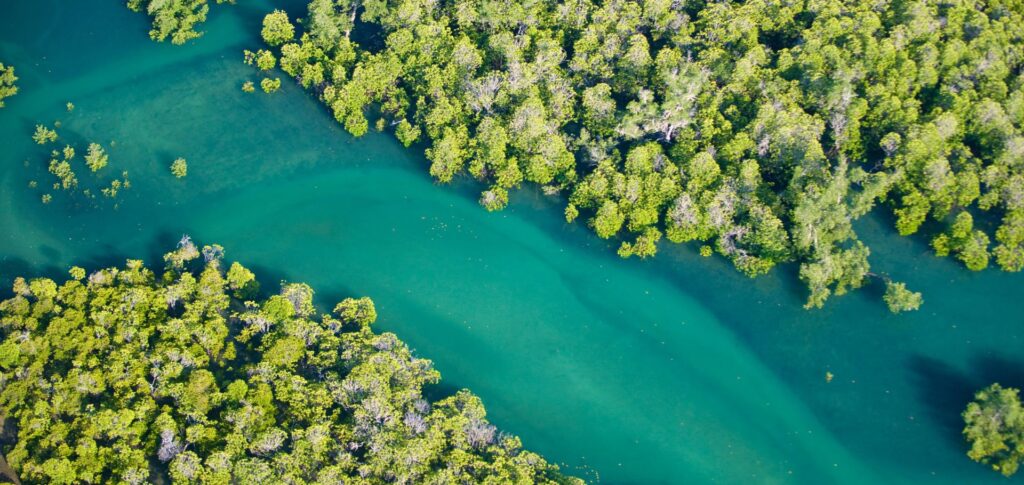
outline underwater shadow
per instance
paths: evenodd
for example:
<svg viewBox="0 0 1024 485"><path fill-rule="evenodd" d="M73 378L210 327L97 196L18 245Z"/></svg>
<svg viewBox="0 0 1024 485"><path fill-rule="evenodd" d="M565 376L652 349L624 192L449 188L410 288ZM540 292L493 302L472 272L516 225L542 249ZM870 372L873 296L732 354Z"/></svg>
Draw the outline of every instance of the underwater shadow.
<svg viewBox="0 0 1024 485"><path fill-rule="evenodd" d="M1010 358L1004 355L993 352L986 352L975 357L972 361L972 367L977 378L975 391L994 383L998 383L1004 387L1011 387L1019 389L1024 388L1024 360Z"/></svg>
<svg viewBox="0 0 1024 485"><path fill-rule="evenodd" d="M274 295L279 294L283 283L292 282L292 278L288 277L287 273L269 268L265 266L257 264L248 264L244 261L237 262L254 273L256 281L259 285L258 297L262 299ZM226 252L231 248L225 248ZM232 258L225 258L234 261Z"/></svg>
<svg viewBox="0 0 1024 485"><path fill-rule="evenodd" d="M347 298L358 298L366 296L373 299L373 295L369 295L359 294L348 287L339 283L331 283L329 286L317 291L317 293L322 296L314 299L319 301L318 308L325 305L321 310L326 313L332 312L335 305Z"/></svg>
<svg viewBox="0 0 1024 485"><path fill-rule="evenodd" d="M58 280L66 275L65 271L58 267L53 265L44 265L40 266L34 265L23 259L15 257L4 256L0 258L0 299L5 299L13 296L13 292L12 288L15 278L22 277L28 279L43 277Z"/></svg>
<svg viewBox="0 0 1024 485"><path fill-rule="evenodd" d="M880 203L870 212L858 220L863 220L869 217L877 219L878 225L889 232L884 237L896 237L910 241L921 255L934 255L933 249L931 245L931 239L936 235L943 232L946 228L944 223L938 222L928 217L921 225L915 233L905 236L899 235L896 229L897 218L890 207ZM864 230L855 223L854 228L859 234Z"/></svg>
<svg viewBox="0 0 1024 485"><path fill-rule="evenodd" d="M174 250L183 236L192 234L184 230L163 230L142 245L145 249L140 252L129 252L109 244L103 244L90 254L79 256L68 264L82 267L89 273L110 268L122 268L128 260L142 260L145 266L158 275L164 271L164 255ZM34 264L22 258L10 256L0 256L0 298L13 297L12 286L15 278L22 277L28 279L44 277L60 282L68 278L67 268L54 263L62 260L62 254L56 249L42 244L39 249L46 263ZM230 258L231 248L225 247L226 256L221 267L226 272L231 263L236 261L253 272L259 285L258 297L262 299L279 293L283 283L303 282L303 280L287 273L258 264L249 264L244 260ZM334 305L345 298L364 296L339 283L315 286L315 305L319 311L326 313L331 311ZM193 242L199 247L219 243L194 238Z"/></svg>
<svg viewBox="0 0 1024 485"><path fill-rule="evenodd" d="M910 359L908 366L914 375L920 403L928 410L929 419L941 429L943 434L953 446L966 447L962 432L964 424L961 414L974 397L976 392L994 383L998 383L1005 387L1024 388L1024 360L1011 358L991 351L979 352L971 361L969 372L962 372L937 359L919 355Z"/></svg>
<svg viewBox="0 0 1024 485"><path fill-rule="evenodd" d="M254 33L261 31L263 18L274 10L272 9L259 7L246 2L240 2L230 6L230 12L225 9L218 9L217 15L226 15L230 14L241 19L242 23L245 27L245 32ZM299 14L305 15L305 9L296 9L296 5L289 5L281 6L280 3L293 4L300 3L297 1L287 2L275 1L274 8L282 9L288 12L289 18L294 20ZM256 43L250 48L254 51L258 48L264 47L259 35L253 34L252 39Z"/></svg>
<svg viewBox="0 0 1024 485"><path fill-rule="evenodd" d="M433 403L449 397L453 396L463 389L443 379L441 381L435 384L428 384L422 387L422 394L424 398Z"/></svg>
<svg viewBox="0 0 1024 485"><path fill-rule="evenodd" d="M941 430L941 434L952 443L960 446L963 442L961 413L972 399L975 392L981 385L979 380L966 373L961 372L944 362L927 356L918 355L911 358L907 365L913 373L913 380L919 399L927 410L928 418Z"/></svg>
<svg viewBox="0 0 1024 485"><path fill-rule="evenodd" d="M250 2L239 2L224 9L219 9L226 13L233 13L242 19L244 24L249 32L256 32L260 31L264 17L275 10L284 10L293 24L297 24L299 19L306 17L309 0L272 0L269 5L265 7L254 5ZM255 47L264 47L258 35L253 37L261 43Z"/></svg>

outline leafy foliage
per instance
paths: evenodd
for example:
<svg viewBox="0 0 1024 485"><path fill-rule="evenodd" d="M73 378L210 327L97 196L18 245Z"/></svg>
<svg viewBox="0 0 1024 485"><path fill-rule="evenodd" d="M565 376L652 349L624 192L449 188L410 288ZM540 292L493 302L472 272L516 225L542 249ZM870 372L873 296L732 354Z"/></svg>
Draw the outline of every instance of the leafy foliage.
<svg viewBox="0 0 1024 485"><path fill-rule="evenodd" d="M149 34L153 40L162 42L170 37L173 44L180 45L202 36L201 32L195 30L196 26L205 22L209 9L208 0L128 0L127 6L132 10L138 12L144 11L153 18L153 24ZM235 3L235 0L217 0L217 3Z"/></svg>
<svg viewBox="0 0 1024 485"><path fill-rule="evenodd" d="M6 66L0 61L0 108L4 108L4 99L15 95L19 91L15 83L19 79L14 75L14 66Z"/></svg>
<svg viewBox="0 0 1024 485"><path fill-rule="evenodd" d="M187 175L188 171L188 167L187 162L184 158L176 158L170 166L170 170L172 174L177 178L183 178Z"/></svg>
<svg viewBox="0 0 1024 485"><path fill-rule="evenodd" d="M94 143L90 143L85 157L86 163L92 172L95 172L103 168L107 165L109 158L104 149L98 144Z"/></svg>
<svg viewBox="0 0 1024 485"><path fill-rule="evenodd" d="M266 43L272 46L276 46L293 40L295 32L294 27L289 20L286 12L276 9L273 13L269 14L264 18L261 36Z"/></svg>
<svg viewBox="0 0 1024 485"><path fill-rule="evenodd" d="M122 268L107 268L87 275L82 268L71 268L71 279L60 284L49 279L15 280L13 297L0 304L0 409L17 427L17 440L5 455L24 483L148 482L163 476L177 483L582 483L562 475L538 455L521 449L519 439L499 432L486 419L481 401L466 390L432 403L423 396L423 386L438 382L440 376L428 360L417 358L393 333L375 334L370 327L377 315L370 299L347 299L336 306L336 316L316 312L311 287L297 283L283 284L279 294L255 299L255 275L237 263L224 270L223 248L209 245L200 249L186 236L165 259L167 270L159 276L132 259Z"/></svg>
<svg viewBox="0 0 1024 485"><path fill-rule="evenodd" d="M923 302L922 295L918 292L913 292L907 289L904 283L889 281L886 285L886 290L883 298L889 309L894 313L917 310Z"/></svg>
<svg viewBox="0 0 1024 485"><path fill-rule="evenodd" d="M993 469L1007 476L1013 475L1017 470L1020 462L1024 457L1024 410L1021 406L1018 389L1004 388L997 384L993 384L975 394L975 400L969 404L963 414L965 422L964 435L971 445L968 455L972 460L991 465Z"/></svg>
<svg viewBox="0 0 1024 485"><path fill-rule="evenodd" d="M263 78L260 84L263 91L268 94L273 93L279 90L281 86L281 80L278 78L271 79L269 78Z"/></svg>
<svg viewBox="0 0 1024 485"><path fill-rule="evenodd" d="M56 131L43 125L36 125L34 133L32 137L37 144L42 145L55 142L59 136Z"/></svg>
<svg viewBox="0 0 1024 485"><path fill-rule="evenodd" d="M509 191L528 181L568 196L567 220L583 219L603 238L621 238L621 256L653 256L661 239L711 246L747 275L760 275L782 262L796 262L809 289L808 307L819 307L830 297L864 285L869 277L869 248L860 243L851 223L883 202L895 213L898 232L912 235L930 218L938 227L986 210L1000 220L991 252L1003 270L1024 269L1024 135L1024 14L1017 3L992 0L971 3L922 0L881 5L833 0L798 3L751 1L704 3L645 0L592 0L517 2L490 0L312 0L296 38L286 17L277 11L265 21L270 46L280 44L280 67L322 100L353 136L368 132L368 113L379 113L404 145L426 140L431 174L442 183L467 173L488 185L479 201L490 210L503 208ZM935 243L974 270L988 265L991 236L973 227ZM350 34L359 23L381 32L385 41L360 44Z"/></svg>

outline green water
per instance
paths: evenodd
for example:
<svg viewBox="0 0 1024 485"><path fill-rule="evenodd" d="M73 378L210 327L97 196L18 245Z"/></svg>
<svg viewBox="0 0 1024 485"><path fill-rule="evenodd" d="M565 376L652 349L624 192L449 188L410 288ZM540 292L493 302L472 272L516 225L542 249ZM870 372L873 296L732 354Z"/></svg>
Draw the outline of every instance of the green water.
<svg viewBox="0 0 1024 485"><path fill-rule="evenodd" d="M858 227L873 249L872 264L925 293L925 307L911 316L891 316L879 302L880 287L833 300L823 311L802 311L803 292L790 267L751 281L717 258L700 258L691 247L665 247L655 261L621 260L583 226L563 223L560 201L528 189L515 193L506 212L488 213L475 204L477 186L467 181L440 188L427 177L423 156L401 148L389 135L371 134L357 141L346 135L316 102L288 81L274 96L242 93L241 82L259 79L241 61L241 49L257 46L258 23L272 2L251 0L234 7L214 8L203 39L182 48L148 41L146 19L115 2L6 1L0 14L0 60L16 66L22 92L0 111L0 281L21 274L62 274L73 262L94 267L142 257L152 264L186 232L202 243L219 242L235 258L257 271L271 291L282 280L310 282L323 306L349 295L372 295L380 313L379 329L395 332L421 355L433 359L444 376L445 389L469 387L482 397L494 422L569 471L605 483L896 483L900 482L971 483L1003 480L963 455L958 415L974 389L995 380L1024 386L1020 331L1024 322L1024 292L1019 275L965 272L952 262L931 257L923 239L895 237L885 217L867 218ZM127 170L133 187L114 202L55 193L51 205L40 204L41 189L28 188L30 179L48 186L47 152L29 140L33 125L62 120L61 136L83 148L85 141L116 142L100 181ZM189 177L175 180L167 167L177 156L189 159ZM82 186L99 184L78 160ZM302 0L274 4L300 14Z"/></svg>

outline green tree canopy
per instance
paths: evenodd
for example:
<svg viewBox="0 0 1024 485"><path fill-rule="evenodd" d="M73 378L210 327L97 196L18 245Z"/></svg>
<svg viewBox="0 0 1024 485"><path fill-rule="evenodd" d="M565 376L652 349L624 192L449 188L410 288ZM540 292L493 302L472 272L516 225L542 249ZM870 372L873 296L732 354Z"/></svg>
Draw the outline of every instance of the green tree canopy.
<svg viewBox="0 0 1024 485"><path fill-rule="evenodd" d="M894 313L898 313L906 311L917 310L923 302L922 295L917 292L913 292L907 289L904 283L890 281L886 283L886 290L883 298L890 310Z"/></svg>
<svg viewBox="0 0 1024 485"><path fill-rule="evenodd" d="M98 144L94 143L90 143L85 158L87 166L89 167L91 171L95 172L105 167L108 163L109 157L103 148Z"/></svg>
<svg viewBox="0 0 1024 485"><path fill-rule="evenodd" d="M162 42L170 37L173 44L179 45L202 36L202 32L195 30L196 26L200 25L205 22L209 11L208 0L128 0L127 5L133 11L146 13L154 20L149 35L153 40ZM216 0L217 3L235 3L235 0Z"/></svg>
<svg viewBox="0 0 1024 485"><path fill-rule="evenodd" d="M392 333L374 333L375 308L368 298L346 299L335 308L336 316L317 312L310 286L286 282L278 294L256 298L255 275L236 262L226 266L220 246L197 247L187 236L165 258L166 270L158 274L132 259L123 267L96 270L89 274L77 267L71 270L72 278L61 283L43 278L14 280L13 297L0 304L0 410L17 427L16 441L3 452L23 483L149 482L163 476L176 483L583 483L563 475L537 455L522 449L519 439L499 432L487 420L481 401L466 390L433 402L424 396L423 387L441 378L429 361L418 357Z"/></svg>
<svg viewBox="0 0 1024 485"><path fill-rule="evenodd" d="M990 465L995 470L1007 476L1013 475L1017 470L1020 462L1024 457L1024 410L1021 406L1018 389L1004 388L997 384L993 384L975 394L975 400L969 404L963 414L965 425L963 433L971 447L967 454L973 460Z"/></svg>
<svg viewBox="0 0 1024 485"><path fill-rule="evenodd" d="M991 255L1003 270L1024 269L1024 165L1018 164L1024 145L1024 12L999 0L986 0L976 4L921 1L880 6L830 0L790 5L756 1L704 3L594 0L519 2L444 0L436 2L312 0L297 32L282 12L272 13L264 21L267 44L280 47L280 67L320 98L355 137L367 133L372 112L379 127L392 126L403 145L424 141L431 174L444 184L465 173L486 184L479 202L491 211L506 206L508 192L527 181L568 198L567 220L583 219L602 237L619 239L621 256L652 257L662 239L711 247L748 275L761 275L780 263L796 262L809 291L808 306L819 307L830 297L864 285L871 276L868 248L860 243L852 222L882 203L894 213L900 234L911 234L933 219L936 254L951 254L975 271L988 265ZM963 221L986 210L999 220L994 234ZM361 23L385 40L361 43L350 33Z"/></svg>
<svg viewBox="0 0 1024 485"><path fill-rule="evenodd" d="M170 168L171 173L177 178L183 178L187 176L188 170L188 166L187 161L183 158L177 158L171 163Z"/></svg>
<svg viewBox="0 0 1024 485"><path fill-rule="evenodd" d="M295 32L293 26L289 20L286 12L276 9L273 13L269 14L264 18L262 30L261 34L264 41L271 46L277 46L286 42L293 40Z"/></svg>
<svg viewBox="0 0 1024 485"><path fill-rule="evenodd" d="M4 99L15 95L19 91L15 83L19 79L14 75L14 66L6 66L0 61L0 108L4 108Z"/></svg>

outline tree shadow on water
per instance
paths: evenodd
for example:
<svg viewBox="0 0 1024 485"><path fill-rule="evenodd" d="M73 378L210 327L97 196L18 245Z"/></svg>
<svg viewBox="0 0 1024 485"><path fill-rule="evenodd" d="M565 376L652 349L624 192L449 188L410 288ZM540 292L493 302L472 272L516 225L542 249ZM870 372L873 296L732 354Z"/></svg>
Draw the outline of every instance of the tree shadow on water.
<svg viewBox="0 0 1024 485"><path fill-rule="evenodd" d="M911 358L909 366L914 376L913 382L916 386L919 397L928 411L928 418L940 428L942 435L952 442L959 444L963 442L962 433L963 423L960 414L972 398L974 393L979 386L978 380L969 375L954 368L945 362L929 357L919 355Z"/></svg>
<svg viewBox="0 0 1024 485"><path fill-rule="evenodd" d="M259 286L258 297L265 298L274 295L279 294L284 283L293 282L292 278L289 278L285 272L277 270L258 264L249 264L241 259L238 263L252 271Z"/></svg>
<svg viewBox="0 0 1024 485"><path fill-rule="evenodd" d="M998 383L1005 387L1011 387L1024 390L1024 360L1012 359L1000 354L990 352L983 354L979 354L972 362L980 383L977 390L992 383Z"/></svg>
<svg viewBox="0 0 1024 485"><path fill-rule="evenodd" d="M1024 361L1007 357L990 351L979 353L972 359L968 372L963 372L937 359L919 355L912 358L908 364L915 377L914 381L921 401L928 411L929 418L942 429L942 434L958 446L963 444L962 430L964 425L961 414L976 392L993 383L999 383L1005 387L1024 388Z"/></svg>
<svg viewBox="0 0 1024 485"><path fill-rule="evenodd" d="M14 257L4 256L0 258L0 299L5 299L14 295L12 288L15 278L22 277L29 279L40 277L44 277L59 280L64 273L60 268L50 265L41 267L34 265L23 259Z"/></svg>
<svg viewBox="0 0 1024 485"><path fill-rule="evenodd" d="M423 395L429 402L436 402L449 397L453 396L463 389L448 382L442 378L442 380L435 384L429 384L423 387Z"/></svg>
<svg viewBox="0 0 1024 485"><path fill-rule="evenodd" d="M242 265L253 272L259 287L258 297L264 299L280 293L284 284L295 283L308 283L314 290L314 305L321 313L331 313L336 304L349 297L357 298L364 295L357 294L347 287L335 281L325 284L314 284L285 271L254 263L251 264L244 260L237 260ZM228 258L227 264L235 260Z"/></svg>

